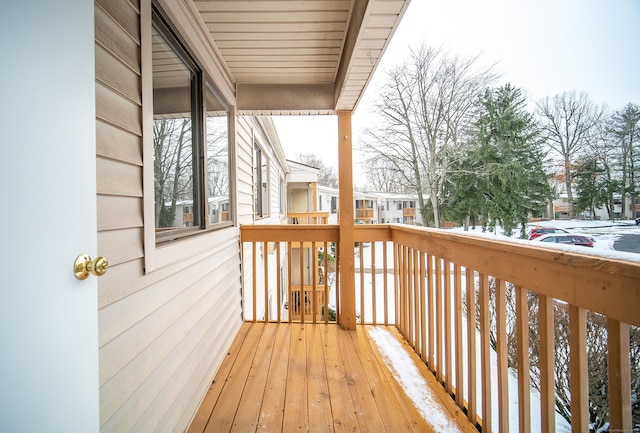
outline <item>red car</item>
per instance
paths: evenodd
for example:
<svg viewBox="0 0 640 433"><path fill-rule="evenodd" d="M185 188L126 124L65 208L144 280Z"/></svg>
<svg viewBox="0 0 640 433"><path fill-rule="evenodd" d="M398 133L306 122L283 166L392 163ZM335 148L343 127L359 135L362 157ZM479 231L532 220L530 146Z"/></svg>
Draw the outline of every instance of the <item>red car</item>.
<svg viewBox="0 0 640 433"><path fill-rule="evenodd" d="M568 231L560 228L548 227L534 227L528 234L528 240L531 240L543 235L556 233L559 234L565 234L569 233Z"/></svg>

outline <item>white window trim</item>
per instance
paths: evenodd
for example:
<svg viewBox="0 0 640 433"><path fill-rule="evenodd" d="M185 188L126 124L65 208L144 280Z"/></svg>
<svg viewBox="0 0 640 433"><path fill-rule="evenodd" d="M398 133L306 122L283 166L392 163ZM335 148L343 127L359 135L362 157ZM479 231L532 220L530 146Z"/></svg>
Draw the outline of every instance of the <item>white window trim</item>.
<svg viewBox="0 0 640 433"><path fill-rule="evenodd" d="M142 0L140 7L141 45L142 122L143 172L143 218L144 272L149 273L180 261L187 261L203 254L222 239L229 239L228 230L234 231L239 238L239 229L237 223L237 215L235 171L236 163L235 120L236 112L233 99L229 98L230 93L226 87L220 90L220 84L226 84L224 77L205 68L211 81L220 91L222 96L229 103L230 175L230 206L232 214L232 225L217 229L203 231L176 241L163 244L156 244L154 189L153 107L152 46L152 0ZM166 7L165 12L169 12L171 6L160 0L161 6ZM181 21L174 16L168 16L173 23ZM210 55L209 51L196 46L196 51L200 50Z"/></svg>

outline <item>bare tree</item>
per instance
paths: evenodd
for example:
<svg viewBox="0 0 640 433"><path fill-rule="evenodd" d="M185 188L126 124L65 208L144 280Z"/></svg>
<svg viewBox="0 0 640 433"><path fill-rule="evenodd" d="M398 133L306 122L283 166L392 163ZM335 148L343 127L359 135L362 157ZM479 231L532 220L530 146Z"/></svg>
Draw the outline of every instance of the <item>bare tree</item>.
<svg viewBox="0 0 640 433"><path fill-rule="evenodd" d="M375 157L370 157L365 159L362 165L365 171L366 179L368 184L374 191L390 193L412 193L416 190L404 181L404 174L399 169L388 160Z"/></svg>
<svg viewBox="0 0 640 433"><path fill-rule="evenodd" d="M193 200L193 163L191 143L191 121L184 119L159 119L154 121L153 127L154 131L154 174L155 196L155 211L156 227L170 227L174 225L177 202L181 200Z"/></svg>
<svg viewBox="0 0 640 433"><path fill-rule="evenodd" d="M312 154L296 154L296 160L301 163L311 166L320 170L318 178L318 184L328 187L333 188L338 188L338 179L335 173L333 168L326 166L319 156Z"/></svg>
<svg viewBox="0 0 640 433"><path fill-rule="evenodd" d="M391 169L401 175L404 181L417 192L420 209L423 213L423 222L431 221L436 228L441 226L441 195L443 184L452 161L461 150L466 131L472 120L478 97L496 78L490 68L482 69L477 66L477 58L465 58L447 55L443 50L423 45L412 51L408 61L387 72L387 79L381 90L375 109L380 116L380 122L366 132L367 139L361 150L372 158L384 160ZM431 202L430 211L425 205L426 198Z"/></svg>
<svg viewBox="0 0 640 433"><path fill-rule="evenodd" d="M563 170L561 174L567 193L570 219L574 216L574 209L572 167L585 149L594 138L597 126L603 119L603 109L594 104L586 94L582 93L578 95L574 92L566 92L550 98L545 98L538 103L538 113L541 119L541 126L548 146L561 158Z"/></svg>

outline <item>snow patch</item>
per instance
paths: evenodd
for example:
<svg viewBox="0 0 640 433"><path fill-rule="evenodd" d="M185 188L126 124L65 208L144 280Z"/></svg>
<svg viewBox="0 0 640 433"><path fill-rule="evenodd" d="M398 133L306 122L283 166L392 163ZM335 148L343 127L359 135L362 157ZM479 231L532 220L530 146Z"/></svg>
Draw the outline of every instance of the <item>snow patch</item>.
<svg viewBox="0 0 640 433"><path fill-rule="evenodd" d="M433 427L436 432L463 432L452 417L443 407L441 401L431 392L430 388L410 357L394 336L383 328L370 328L369 333L376 343L381 353L386 365L411 399L424 420Z"/></svg>

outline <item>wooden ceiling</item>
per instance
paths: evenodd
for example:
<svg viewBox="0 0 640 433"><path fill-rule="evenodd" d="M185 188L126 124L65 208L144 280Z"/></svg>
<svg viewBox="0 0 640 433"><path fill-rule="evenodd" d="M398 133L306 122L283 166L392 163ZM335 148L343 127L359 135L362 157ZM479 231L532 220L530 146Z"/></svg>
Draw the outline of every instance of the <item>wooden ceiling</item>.
<svg viewBox="0 0 640 433"><path fill-rule="evenodd" d="M239 113L266 114L321 114L334 113L339 110L354 110L364 91L410 0L206 0L194 2L236 86L238 109Z"/></svg>

